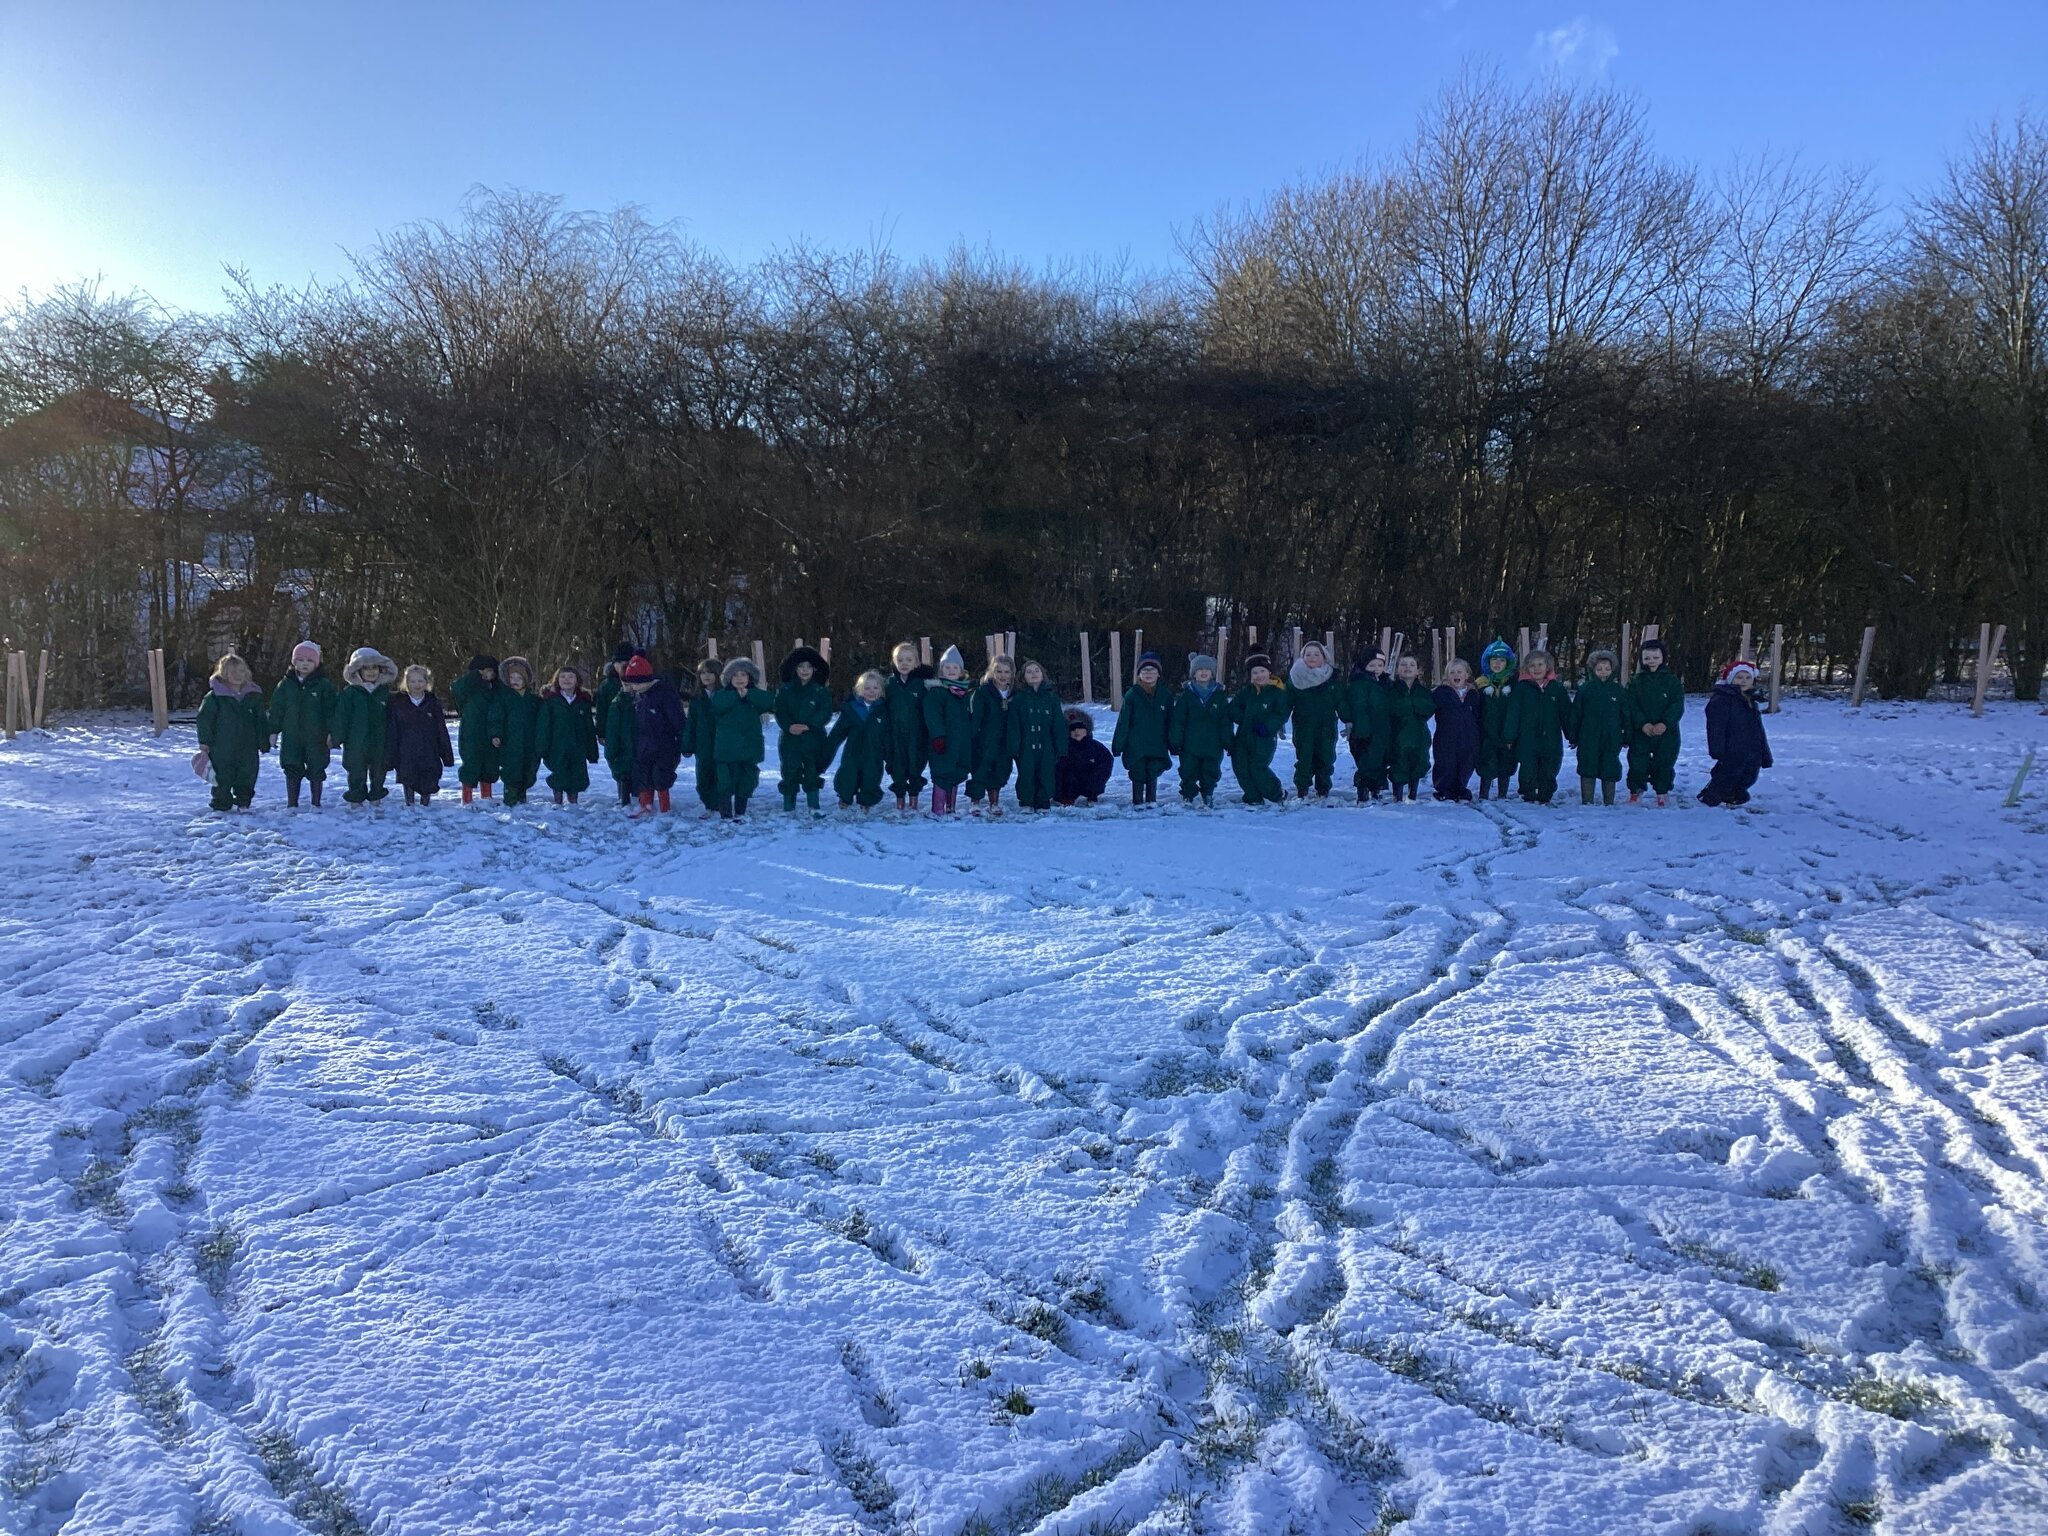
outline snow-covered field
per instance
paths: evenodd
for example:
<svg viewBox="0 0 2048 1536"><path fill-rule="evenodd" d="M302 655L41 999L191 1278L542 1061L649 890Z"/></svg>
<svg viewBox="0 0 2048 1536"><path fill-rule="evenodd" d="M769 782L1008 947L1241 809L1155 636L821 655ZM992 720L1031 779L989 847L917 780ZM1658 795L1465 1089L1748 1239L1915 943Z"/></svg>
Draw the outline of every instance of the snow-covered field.
<svg viewBox="0 0 2048 1536"><path fill-rule="evenodd" d="M0 750L0 1531L47 1533L1338 1532L2048 1531L2048 783L2012 812L1998 806L2024 747L2048 737L2035 711L1794 703L1772 724L1778 765L1746 812L1702 810L1697 700L1678 807L1104 808L983 822L782 821L765 793L754 825L627 824L612 807L286 812L269 764L253 815L214 817L186 764L190 733L71 729Z"/></svg>

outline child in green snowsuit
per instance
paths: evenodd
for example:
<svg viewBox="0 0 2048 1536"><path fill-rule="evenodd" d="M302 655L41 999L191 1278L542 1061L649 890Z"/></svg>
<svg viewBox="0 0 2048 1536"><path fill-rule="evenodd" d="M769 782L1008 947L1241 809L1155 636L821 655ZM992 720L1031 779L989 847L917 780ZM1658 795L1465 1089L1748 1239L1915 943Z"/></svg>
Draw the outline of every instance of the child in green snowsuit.
<svg viewBox="0 0 2048 1536"><path fill-rule="evenodd" d="M721 673L722 688L709 700L719 813L722 819L733 820L745 817L748 802L759 781L759 766L766 756L762 717L775 711L775 699L760 688L753 661L739 656L727 662Z"/></svg>
<svg viewBox="0 0 2048 1536"><path fill-rule="evenodd" d="M927 758L933 788L932 807L934 815L949 815L956 809L959 786L970 777L973 749L972 686L966 678L964 660L956 646L949 645L940 660L937 676L924 679L922 707ZM908 792L914 802L916 790ZM921 782L913 777L905 783Z"/></svg>
<svg viewBox="0 0 2048 1536"><path fill-rule="evenodd" d="M504 804L509 807L523 804L538 776L540 757L538 737L541 706L530 663L523 657L506 657L500 668L501 684L493 704L492 742L505 786Z"/></svg>
<svg viewBox="0 0 2048 1536"><path fill-rule="evenodd" d="M826 761L836 753L840 764L832 780L841 810L847 810L857 803L866 812L881 801L891 723L885 698L886 682L880 671L868 670L860 676L853 695L843 704L826 740Z"/></svg>
<svg viewBox="0 0 2048 1536"><path fill-rule="evenodd" d="M714 729L710 703L721 687L719 662L707 657L696 664L696 690L689 701L684 744L692 761L698 797L706 813L718 810L717 770L714 755Z"/></svg>
<svg viewBox="0 0 2048 1536"><path fill-rule="evenodd" d="M1168 748L1179 761L1181 795L1187 803L1199 797L1204 806L1213 806L1213 795L1219 784L1223 758L1230 749L1232 733L1232 700L1217 678L1217 659L1206 654L1192 654L1188 664L1188 680L1174 700L1168 726Z"/></svg>
<svg viewBox="0 0 2048 1536"><path fill-rule="evenodd" d="M927 686L936 676L933 668L920 662L920 647L907 641L899 643L892 652L892 671L885 681L885 702L889 719L888 762L891 789L899 811L914 809L924 787L929 750L925 710Z"/></svg>
<svg viewBox="0 0 2048 1536"><path fill-rule="evenodd" d="M1554 797L1566 739L1571 727L1570 697L1563 684L1554 676L1551 658L1545 651L1533 651L1524 662L1521 675L1510 698L1504 738L1513 751L1519 775L1518 791L1525 801L1549 805Z"/></svg>
<svg viewBox="0 0 2048 1536"><path fill-rule="evenodd" d="M1355 763L1354 784L1359 803L1378 799L1386 786L1388 758L1392 750L1394 731L1386 658L1378 646L1369 646L1353 662L1339 706L1339 717L1349 728L1349 744Z"/></svg>
<svg viewBox="0 0 2048 1536"><path fill-rule="evenodd" d="M1682 682L1665 664L1665 649L1660 639L1644 640L1640 649L1640 666L1628 683L1630 703L1627 776L1630 801L1635 803L1646 788L1653 788L1658 806L1664 806L1673 787L1685 701Z"/></svg>
<svg viewBox="0 0 2048 1536"><path fill-rule="evenodd" d="M312 806L321 806L326 771L331 761L329 730L330 718L338 699L338 690L321 668L321 649L309 639L294 646L289 669L271 696L268 719L269 729L277 738L278 764L286 775L288 807L298 808L302 784L310 781Z"/></svg>
<svg viewBox="0 0 2048 1536"><path fill-rule="evenodd" d="M1121 756L1131 781L1133 806L1156 803L1157 778L1171 765L1168 727L1171 702L1160 687L1161 667L1157 655L1147 651L1136 668L1134 685L1122 698L1110 748L1113 755Z"/></svg>
<svg viewBox="0 0 2048 1536"><path fill-rule="evenodd" d="M194 760L195 771L212 779L211 809L223 812L251 806L261 755L269 751L272 743L260 688L255 684L246 661L232 651L222 656L209 680L208 692L197 714L197 733L200 749Z"/></svg>
<svg viewBox="0 0 2048 1536"><path fill-rule="evenodd" d="M1431 689L1420 679L1418 659L1412 654L1400 656L1388 697L1393 736L1388 765L1395 801L1402 800L1404 787L1408 801L1416 801L1421 779L1428 774L1430 763L1430 725L1436 710Z"/></svg>
<svg viewBox="0 0 2048 1536"><path fill-rule="evenodd" d="M457 749L459 757L458 775L463 804L470 804L479 788L484 799L493 798L493 786L501 772L495 743L497 706L500 690L497 658L486 654L472 656L468 670L453 683L450 694L458 715Z"/></svg>
<svg viewBox="0 0 2048 1536"><path fill-rule="evenodd" d="M1515 752L1506 734L1515 685L1516 656L1512 648L1498 635L1481 653L1481 666L1477 686L1481 696L1481 737L1478 761L1478 799L1487 800L1491 792L1504 800L1515 765Z"/></svg>
<svg viewBox="0 0 2048 1536"><path fill-rule="evenodd" d="M1599 782L1603 803L1613 805L1621 767L1621 750L1629 732L1630 701L1616 676L1618 662L1613 651L1603 648L1591 651L1588 660L1589 677L1583 679L1572 704L1572 719L1582 804L1592 804L1595 781Z"/></svg>
<svg viewBox="0 0 2048 1536"><path fill-rule="evenodd" d="M589 765L599 760L598 717L594 700L585 691L581 669L567 664L558 670L553 686L543 691L536 744L539 761L546 767L548 784L555 804L577 803L580 794L589 788Z"/></svg>
<svg viewBox="0 0 2048 1536"><path fill-rule="evenodd" d="M1002 786L1008 782L1012 767L1010 748L1009 714L1015 694L1015 669L1009 657L997 656L990 660L983 678L970 697L970 719L973 744L968 794L971 807L986 796L991 815L1000 815L999 797Z"/></svg>
<svg viewBox="0 0 2048 1536"><path fill-rule="evenodd" d="M342 671L343 689L330 717L329 728L332 739L341 748L342 766L349 782L344 801L356 805L386 799L388 708L392 687L399 679L397 664L372 647L355 649Z"/></svg>
<svg viewBox="0 0 2048 1536"><path fill-rule="evenodd" d="M1039 662L1025 660L1021 669L1022 685L1010 700L1008 714L1008 751L1016 766L1018 801L1025 810L1048 811L1053 805L1058 765L1066 754L1069 738L1063 706Z"/></svg>
<svg viewBox="0 0 2048 1536"><path fill-rule="evenodd" d="M635 656L644 656L644 652L623 641L615 650L611 661L605 667L595 694L594 705L595 728L601 742L609 737L612 706L623 691L622 672ZM622 768L607 750L605 757L608 769L614 775L619 805L625 806L632 800L632 754L629 743Z"/></svg>
<svg viewBox="0 0 2048 1536"><path fill-rule="evenodd" d="M819 802L824 771L830 755L826 734L833 714L830 692L825 683L831 669L820 651L808 646L796 646L783 661L780 670L782 681L775 697L774 711L782 732L778 742L779 781L784 812L794 814L797 794L801 791L812 816L823 815Z"/></svg>
<svg viewBox="0 0 2048 1536"><path fill-rule="evenodd" d="M1277 748L1279 733L1291 713L1285 685L1272 676L1269 657L1256 653L1246 658L1248 681L1233 700L1231 762L1246 805L1284 804L1286 792L1271 767Z"/></svg>
<svg viewBox="0 0 2048 1536"><path fill-rule="evenodd" d="M1326 798L1332 788L1342 688L1334 679L1334 665L1322 644L1312 641L1304 645L1289 669L1289 694L1292 711L1292 732L1296 755L1294 779L1297 796L1306 799L1312 787L1318 796Z"/></svg>

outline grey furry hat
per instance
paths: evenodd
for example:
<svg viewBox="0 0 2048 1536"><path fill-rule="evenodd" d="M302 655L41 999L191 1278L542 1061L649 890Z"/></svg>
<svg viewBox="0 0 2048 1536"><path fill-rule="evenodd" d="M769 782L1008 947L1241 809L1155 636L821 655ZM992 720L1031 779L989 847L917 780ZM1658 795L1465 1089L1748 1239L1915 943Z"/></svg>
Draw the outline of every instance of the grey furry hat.
<svg viewBox="0 0 2048 1536"><path fill-rule="evenodd" d="M721 683L729 688L740 673L745 672L750 679L750 688L761 686L760 672L750 657L738 656L726 661L720 673Z"/></svg>
<svg viewBox="0 0 2048 1536"><path fill-rule="evenodd" d="M1214 656L1202 653L1190 653L1187 662L1187 672L1190 680L1197 670L1206 667L1214 675L1219 673L1218 663Z"/></svg>

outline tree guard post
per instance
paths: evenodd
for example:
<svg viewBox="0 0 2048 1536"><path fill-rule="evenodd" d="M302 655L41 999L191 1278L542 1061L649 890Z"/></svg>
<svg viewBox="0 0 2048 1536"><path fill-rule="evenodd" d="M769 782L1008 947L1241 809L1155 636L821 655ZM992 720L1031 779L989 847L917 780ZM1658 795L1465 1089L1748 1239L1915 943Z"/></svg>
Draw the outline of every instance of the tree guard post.
<svg viewBox="0 0 2048 1536"><path fill-rule="evenodd" d="M1864 695L1869 666L1872 657L1876 627L1872 625L1864 628L1852 689L1851 709L1860 709Z"/></svg>

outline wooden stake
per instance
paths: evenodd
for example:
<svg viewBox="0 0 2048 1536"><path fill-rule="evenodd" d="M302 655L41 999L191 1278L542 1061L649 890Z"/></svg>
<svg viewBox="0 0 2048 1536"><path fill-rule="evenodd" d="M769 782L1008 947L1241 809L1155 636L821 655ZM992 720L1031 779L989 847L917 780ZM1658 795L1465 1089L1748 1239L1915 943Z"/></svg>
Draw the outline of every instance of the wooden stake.
<svg viewBox="0 0 2048 1536"><path fill-rule="evenodd" d="M1429 684L1433 687L1441 682L1443 666L1442 647L1442 634L1439 628L1432 626L1430 630L1430 640L1431 650Z"/></svg>
<svg viewBox="0 0 2048 1536"><path fill-rule="evenodd" d="M1387 656L1387 674L1390 678L1394 672L1396 664L1402 652L1406 636L1402 632L1395 631L1391 637L1391 641Z"/></svg>
<svg viewBox="0 0 2048 1536"><path fill-rule="evenodd" d="M1658 624L1644 624L1642 631L1641 640L1646 643L1651 640L1657 639L1660 633Z"/></svg>
<svg viewBox="0 0 2048 1536"><path fill-rule="evenodd" d="M1972 711L1973 717L1981 717L1990 673L1992 625L1987 621L1980 625L1980 636L1974 673L1974 693Z"/></svg>
<svg viewBox="0 0 2048 1536"><path fill-rule="evenodd" d="M1547 621L1538 626L1538 630L1536 638L1536 649L1548 653L1549 649L1548 630Z"/></svg>
<svg viewBox="0 0 2048 1536"><path fill-rule="evenodd" d="M1119 710L1123 691L1122 683L1121 631L1112 631L1110 638L1110 665L1111 671L1109 704L1112 711Z"/></svg>
<svg viewBox="0 0 2048 1536"><path fill-rule="evenodd" d="M1973 715L1981 716L1987 688L2006 634L2006 626L2001 624L1996 627L1988 642L1988 650L1980 650L1980 661L1977 669L1976 694Z"/></svg>
<svg viewBox="0 0 2048 1536"><path fill-rule="evenodd" d="M169 720L168 716L167 685L163 651L158 648L149 651L149 665L154 735L161 736L168 728Z"/></svg>
<svg viewBox="0 0 2048 1536"><path fill-rule="evenodd" d="M1628 684L1630 677L1633 642L1631 625L1628 621L1624 621L1621 628L1622 641L1619 662L1619 681L1625 688Z"/></svg>
<svg viewBox="0 0 2048 1536"><path fill-rule="evenodd" d="M714 661L719 661L719 654L718 643L715 637L707 637L706 643L707 649L707 659Z"/></svg>
<svg viewBox="0 0 2048 1536"><path fill-rule="evenodd" d="M985 632L983 637L985 656L991 661L1000 654L999 641L994 634Z"/></svg>
<svg viewBox="0 0 2048 1536"><path fill-rule="evenodd" d="M1383 657L1387 658L1389 672L1391 672L1394 635L1391 626L1381 628L1379 647Z"/></svg>
<svg viewBox="0 0 2048 1536"><path fill-rule="evenodd" d="M1080 669L1082 700L1084 704L1093 704L1092 675L1092 660L1090 650L1090 633L1082 630L1079 634L1080 644Z"/></svg>
<svg viewBox="0 0 2048 1536"><path fill-rule="evenodd" d="M1529 627L1525 625L1520 627L1518 634L1518 641L1517 658L1518 662L1525 660L1530 653L1531 641L1531 633Z"/></svg>
<svg viewBox="0 0 2048 1536"><path fill-rule="evenodd" d="M1782 687L1783 624L1774 624L1770 666L1769 707L1768 712L1774 714L1779 712Z"/></svg>
<svg viewBox="0 0 2048 1536"><path fill-rule="evenodd" d="M1444 664L1446 671L1451 663L1457 659L1456 640L1456 629L1454 625L1445 627Z"/></svg>
<svg viewBox="0 0 2048 1536"><path fill-rule="evenodd" d="M1227 659L1229 632L1227 624L1218 627L1216 644L1217 682L1221 685L1227 685Z"/></svg>
<svg viewBox="0 0 2048 1536"><path fill-rule="evenodd" d="M1861 709L1877 626L1871 625L1864 629L1852 690L1851 709Z"/></svg>
<svg viewBox="0 0 2048 1536"><path fill-rule="evenodd" d="M764 643L758 639L751 643L752 659L756 669L756 684L764 689L768 686L767 678Z"/></svg>
<svg viewBox="0 0 2048 1536"><path fill-rule="evenodd" d="M919 648L921 664L928 666L932 664L932 652L931 637L922 635L919 640Z"/></svg>
<svg viewBox="0 0 2048 1536"><path fill-rule="evenodd" d="M1290 661L1300 655L1302 643L1301 638L1302 631L1300 625L1294 625L1291 630L1291 650Z"/></svg>
<svg viewBox="0 0 2048 1536"><path fill-rule="evenodd" d="M12 741L16 734L17 697L18 683L15 653L8 652L5 659L4 701L0 701L0 734L5 740Z"/></svg>
<svg viewBox="0 0 2048 1536"><path fill-rule="evenodd" d="M1258 631L1256 625L1247 625L1247 642L1251 649L1256 650L1258 645Z"/></svg>
<svg viewBox="0 0 2048 1536"><path fill-rule="evenodd" d="M1739 658L1745 661L1754 662L1752 643L1752 626L1746 622L1742 627Z"/></svg>
<svg viewBox="0 0 2048 1536"><path fill-rule="evenodd" d="M45 648L40 651L37 674L32 725L35 730L44 729L46 686L49 667L49 650Z"/></svg>
<svg viewBox="0 0 2048 1536"><path fill-rule="evenodd" d="M1006 631L1004 638L1004 648L1005 654L1014 660L1017 653L1017 633L1013 631Z"/></svg>
<svg viewBox="0 0 2048 1536"><path fill-rule="evenodd" d="M831 640L829 636L821 637L819 649L822 657L828 664L831 659Z"/></svg>
<svg viewBox="0 0 2048 1536"><path fill-rule="evenodd" d="M1144 653L1142 628L1134 629L1134 637L1131 654L1132 675L1134 682L1140 658Z"/></svg>

